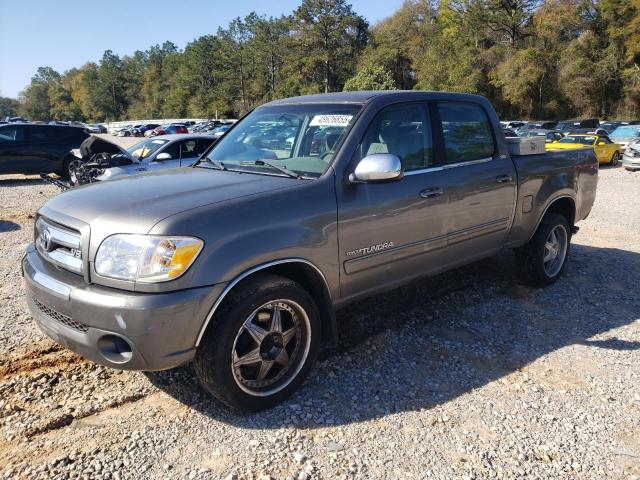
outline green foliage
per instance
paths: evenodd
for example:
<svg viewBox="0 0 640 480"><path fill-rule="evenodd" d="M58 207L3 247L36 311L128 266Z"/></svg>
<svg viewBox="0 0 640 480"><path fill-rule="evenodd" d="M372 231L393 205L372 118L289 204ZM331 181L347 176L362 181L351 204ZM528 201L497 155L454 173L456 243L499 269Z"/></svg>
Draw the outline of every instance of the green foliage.
<svg viewBox="0 0 640 480"><path fill-rule="evenodd" d="M197 38L180 51L171 41L122 57L107 50L98 63L88 63L60 74L49 67L40 67L20 97L19 105L0 98L0 116L19 114L38 120L52 119L98 121L130 118L239 116L262 103L281 97L332 91L364 89L419 89L477 93L488 97L503 117L556 118L573 116L640 117L640 0L406 0L394 14L370 28L345 0L302 0L299 7L290 15L272 19L252 13L213 33Z"/></svg>
<svg viewBox="0 0 640 480"><path fill-rule="evenodd" d="M395 89L395 83L391 73L382 66L368 66L359 70L357 74L345 82L344 91L373 90L391 90Z"/></svg>
<svg viewBox="0 0 640 480"><path fill-rule="evenodd" d="M6 97L0 97L0 120L4 120L5 117L10 116L17 116L19 109L19 102L15 99L10 98Z"/></svg>

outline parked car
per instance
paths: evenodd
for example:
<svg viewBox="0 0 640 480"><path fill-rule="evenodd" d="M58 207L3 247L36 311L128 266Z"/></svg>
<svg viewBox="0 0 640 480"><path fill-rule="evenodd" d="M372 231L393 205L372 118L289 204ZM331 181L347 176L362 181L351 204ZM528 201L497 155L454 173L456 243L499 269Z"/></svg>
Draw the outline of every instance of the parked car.
<svg viewBox="0 0 640 480"><path fill-rule="evenodd" d="M94 133L102 134L103 133L107 133L107 128L102 124L88 124L87 127L88 132L93 134Z"/></svg>
<svg viewBox="0 0 640 480"><path fill-rule="evenodd" d="M143 124L136 127L133 132L133 136L142 137L147 131L152 130L160 126L160 124L154 123L150 123L148 124Z"/></svg>
<svg viewBox="0 0 640 480"><path fill-rule="evenodd" d="M325 94L277 100L256 108L213 146L195 166L136 175L67 191L50 199L36 215L34 240L22 260L27 302L38 325L50 337L87 358L113 368L139 370L167 369L190 361L203 387L228 405L245 411L272 407L294 392L307 376L323 342L336 342L336 310L358 299L404 285L414 279L473 262L505 249L515 249L517 269L522 280L541 287L557 281L564 269L575 224L588 215L594 202L599 167L592 149L541 153L512 158L495 111L486 99L475 95L411 91L381 91ZM282 151L280 146L259 148L244 142L246 136L262 128L275 132L298 125L290 151ZM330 142L314 142L320 136L328 140L327 130L339 135Z"/></svg>
<svg viewBox="0 0 640 480"><path fill-rule="evenodd" d="M636 141L628 145L624 152L622 162L623 167L629 171L633 171L640 170L640 140L636 140Z"/></svg>
<svg viewBox="0 0 640 480"><path fill-rule="evenodd" d="M126 149L105 140L97 141L93 139L85 141L77 153L78 157L82 159L83 167L74 173L71 179L73 185L92 183L98 181L104 181L145 172L153 172L170 168L190 166L216 141L209 136L200 134L169 134L155 137L151 139L146 139ZM96 156L99 158L96 164Z"/></svg>
<svg viewBox="0 0 640 480"><path fill-rule="evenodd" d="M565 132L573 131L577 129L587 128L594 129L599 126L599 120L594 118L589 119L583 119L567 120L558 122L554 129Z"/></svg>
<svg viewBox="0 0 640 480"><path fill-rule="evenodd" d="M36 173L56 173L64 177L68 177L70 168L77 159L70 151L78 146L91 135L84 129L72 126L37 124L8 123L10 124L0 125L0 174L15 173L31 174Z"/></svg>
<svg viewBox="0 0 640 480"><path fill-rule="evenodd" d="M551 130L555 128L558 123L557 121L547 121L543 122L529 122L523 125L516 130L520 134L530 130Z"/></svg>
<svg viewBox="0 0 640 480"><path fill-rule="evenodd" d="M562 132L554 130L539 129L535 130L525 130L524 132L520 132L519 136L523 137L544 136L546 143L551 143L559 140L563 138L564 136Z"/></svg>
<svg viewBox="0 0 640 480"><path fill-rule="evenodd" d="M589 134L576 134L570 133L559 140L545 145L547 150L563 150L570 149L593 148L599 163L608 164L614 166L618 164L621 158L621 145L611 141L609 137L603 135Z"/></svg>
<svg viewBox="0 0 640 480"><path fill-rule="evenodd" d="M218 139L231 128L232 125L221 125L207 132L208 134L216 140Z"/></svg>
<svg viewBox="0 0 640 480"><path fill-rule="evenodd" d="M148 136L154 136L170 134L184 134L188 133L188 129L184 125L180 124L169 124L160 126L148 131L153 132ZM147 136L146 133L145 131L145 136Z"/></svg>
<svg viewBox="0 0 640 480"><path fill-rule="evenodd" d="M621 146L621 151L624 152L626 148L629 144L633 143L640 138L640 125L624 125L617 128L610 134L610 138Z"/></svg>
<svg viewBox="0 0 640 480"><path fill-rule="evenodd" d="M501 122L504 128L508 128L511 129L516 130L527 124L527 122L525 121L503 121L505 122Z"/></svg>

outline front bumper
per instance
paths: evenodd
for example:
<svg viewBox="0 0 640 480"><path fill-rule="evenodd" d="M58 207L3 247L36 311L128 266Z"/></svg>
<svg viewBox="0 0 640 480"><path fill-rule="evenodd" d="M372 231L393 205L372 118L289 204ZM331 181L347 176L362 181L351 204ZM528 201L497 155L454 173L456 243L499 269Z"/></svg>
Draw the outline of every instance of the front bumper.
<svg viewBox="0 0 640 480"><path fill-rule="evenodd" d="M97 363L118 369L135 370L161 370L171 368L190 361L194 356L197 337L211 307L224 288L226 284L162 293L139 293L86 284L82 277L57 268L42 260L32 243L23 259L22 264L28 307L41 330L57 342L84 357Z"/></svg>
<svg viewBox="0 0 640 480"><path fill-rule="evenodd" d="M631 169L640 169L640 157L638 157L627 155L623 155L622 164L624 168Z"/></svg>

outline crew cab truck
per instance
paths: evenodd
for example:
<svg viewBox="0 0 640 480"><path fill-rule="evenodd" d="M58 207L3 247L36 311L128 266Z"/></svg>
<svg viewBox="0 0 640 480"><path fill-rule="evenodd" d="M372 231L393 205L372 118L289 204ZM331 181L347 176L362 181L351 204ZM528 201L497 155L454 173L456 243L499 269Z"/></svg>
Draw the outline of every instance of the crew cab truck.
<svg viewBox="0 0 640 480"><path fill-rule="evenodd" d="M146 173L72 189L49 200L37 213L34 238L22 262L29 307L40 328L52 338L90 360L118 369L151 370L168 369L192 360L198 379L211 394L236 409L257 410L274 406L298 388L309 371L322 343L335 341L338 332L335 311L348 303L494 254L503 249L516 249L516 268L523 281L543 286L555 282L563 272L575 223L587 217L595 198L598 162L591 148L511 157L496 114L487 99L474 95L409 91L320 94L274 101L256 109L235 125L191 167Z"/></svg>

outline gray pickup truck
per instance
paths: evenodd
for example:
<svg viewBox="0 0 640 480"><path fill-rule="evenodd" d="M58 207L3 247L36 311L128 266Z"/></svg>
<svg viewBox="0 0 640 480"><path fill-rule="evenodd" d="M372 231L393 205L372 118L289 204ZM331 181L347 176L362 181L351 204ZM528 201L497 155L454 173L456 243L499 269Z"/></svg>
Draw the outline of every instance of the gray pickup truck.
<svg viewBox="0 0 640 480"><path fill-rule="evenodd" d="M34 238L22 262L29 308L42 330L55 340L90 360L119 369L150 370L167 369L192 361L201 385L226 404L245 411L267 408L285 399L305 380L322 343L334 343L338 334L335 311L351 302L512 248L516 253L516 269L523 281L543 286L555 282L563 272L576 222L588 216L595 198L598 164L592 149L511 156L496 114L487 99L472 95L410 91L324 94L278 100L257 108L235 125L194 166L132 176L70 190L49 200L37 213Z"/></svg>

